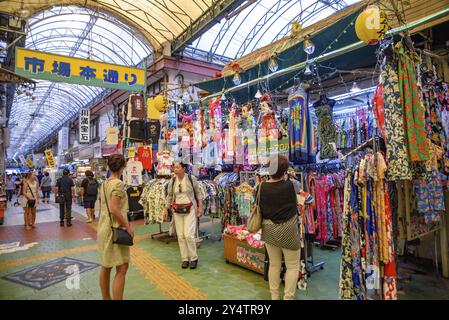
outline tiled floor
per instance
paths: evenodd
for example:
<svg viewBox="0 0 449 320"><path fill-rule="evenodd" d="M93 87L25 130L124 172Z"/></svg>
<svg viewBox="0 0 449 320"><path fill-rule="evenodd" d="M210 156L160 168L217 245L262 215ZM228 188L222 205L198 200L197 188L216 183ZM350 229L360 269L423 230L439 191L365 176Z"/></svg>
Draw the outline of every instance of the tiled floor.
<svg viewBox="0 0 449 320"><path fill-rule="evenodd" d="M270 299L268 283L264 281L263 276L234 265L225 263L223 255L223 242L216 240L204 240L199 249L199 266L197 270L181 269L177 242L168 244L151 239L150 235L158 231L158 225L144 225L141 220L132 223L136 226L137 241L131 250L132 260L127 277L125 292L125 299ZM71 290L67 288L65 282L60 282L40 291L2 279L6 275L60 257L66 256L98 263L99 259L96 249L96 223L89 225L85 223L86 215L81 207L74 205L74 215L73 228L59 227L59 211L55 204L42 204L37 216L37 229L26 231L23 226L23 214L20 208L8 208L5 217L5 225L0 227L0 243L19 241L21 245L33 242L38 244L27 250L11 253L0 253L0 299L101 299L98 284L99 267L81 274L80 288ZM316 248L315 253L315 261L325 261L324 269L316 272L309 278L307 291L297 291L297 299L338 299L340 251L329 251ZM411 282L404 287L404 291L399 294L399 299L449 299L449 281L432 275L418 276L414 275ZM202 225L202 229L215 234L214 239L219 239L220 222L216 220Z"/></svg>

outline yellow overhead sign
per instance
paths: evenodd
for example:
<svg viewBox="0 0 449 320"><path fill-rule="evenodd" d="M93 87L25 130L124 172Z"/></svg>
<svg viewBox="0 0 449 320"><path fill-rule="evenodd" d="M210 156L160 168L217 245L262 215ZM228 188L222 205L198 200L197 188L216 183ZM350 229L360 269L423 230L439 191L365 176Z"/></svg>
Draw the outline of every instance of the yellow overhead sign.
<svg viewBox="0 0 449 320"><path fill-rule="evenodd" d="M63 82L83 85L135 91L141 91L145 84L145 70L141 69L84 59L46 53L38 51L21 48L16 48L16 55L15 59L16 63L15 68L16 73L25 77L36 79L42 79L57 82Z"/></svg>

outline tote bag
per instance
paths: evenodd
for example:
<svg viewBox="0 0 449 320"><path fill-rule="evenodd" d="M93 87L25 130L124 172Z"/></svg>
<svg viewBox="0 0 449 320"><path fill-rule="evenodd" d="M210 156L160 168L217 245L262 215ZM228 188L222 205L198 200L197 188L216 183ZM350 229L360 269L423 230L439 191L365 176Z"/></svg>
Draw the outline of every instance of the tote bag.
<svg viewBox="0 0 449 320"><path fill-rule="evenodd" d="M256 198L256 202L252 209L251 213L248 219L248 221L247 228L249 232L254 233L259 231L262 227L262 215L260 209L260 198L261 190L263 182L259 185L259 187Z"/></svg>

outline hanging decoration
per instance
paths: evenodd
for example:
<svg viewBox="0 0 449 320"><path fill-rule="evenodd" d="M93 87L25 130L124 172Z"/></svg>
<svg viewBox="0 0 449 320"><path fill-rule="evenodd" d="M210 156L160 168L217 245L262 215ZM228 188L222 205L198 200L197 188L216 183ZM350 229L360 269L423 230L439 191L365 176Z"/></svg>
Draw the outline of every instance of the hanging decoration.
<svg viewBox="0 0 449 320"><path fill-rule="evenodd" d="M233 82L236 86L237 85L241 84L241 78L239 74L240 73L235 73L234 77L233 78Z"/></svg>
<svg viewBox="0 0 449 320"><path fill-rule="evenodd" d="M298 21L294 21L291 25L292 31L291 35L294 37L298 35L302 30L302 26L300 22Z"/></svg>
<svg viewBox="0 0 449 320"><path fill-rule="evenodd" d="M268 65L269 70L272 72L276 72L278 70L279 66L276 57L277 59L277 54L275 53L270 59Z"/></svg>
<svg viewBox="0 0 449 320"><path fill-rule="evenodd" d="M368 6L357 18L355 24L355 30L357 35L360 40L370 45L374 45L378 43L385 36L388 29L387 19L385 13L376 6Z"/></svg>
<svg viewBox="0 0 449 320"><path fill-rule="evenodd" d="M315 45L311 39L310 40L310 36L306 36L303 44L305 53L307 53L309 55L313 54L315 50Z"/></svg>

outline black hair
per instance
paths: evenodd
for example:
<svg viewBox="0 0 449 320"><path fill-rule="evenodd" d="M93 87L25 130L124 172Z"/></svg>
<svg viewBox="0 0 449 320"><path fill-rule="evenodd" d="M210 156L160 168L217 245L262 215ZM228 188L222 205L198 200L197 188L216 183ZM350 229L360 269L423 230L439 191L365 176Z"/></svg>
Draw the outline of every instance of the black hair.
<svg viewBox="0 0 449 320"><path fill-rule="evenodd" d="M69 169L65 169L64 168L63 173L64 176L68 176L70 174L70 170Z"/></svg>
<svg viewBox="0 0 449 320"><path fill-rule="evenodd" d="M109 169L113 172L117 172L121 169L125 167L126 163L124 156L120 154L113 154L115 155L111 155L108 160L108 165Z"/></svg>
<svg viewBox="0 0 449 320"><path fill-rule="evenodd" d="M49 173L47 172L44 173L45 176L49 176Z"/></svg>
<svg viewBox="0 0 449 320"><path fill-rule="evenodd" d="M178 164L183 168L186 170L188 169L188 164L186 164L181 161L175 161L174 165L175 164Z"/></svg>
<svg viewBox="0 0 449 320"><path fill-rule="evenodd" d="M287 157L283 156L277 156L277 165L276 172L272 173L270 173L270 176L274 179L279 179L283 177L287 171L289 167L289 161ZM270 163L270 166L275 164Z"/></svg>
<svg viewBox="0 0 449 320"><path fill-rule="evenodd" d="M93 177L94 175L92 171L90 170L86 170L85 174L87 178L88 177Z"/></svg>

